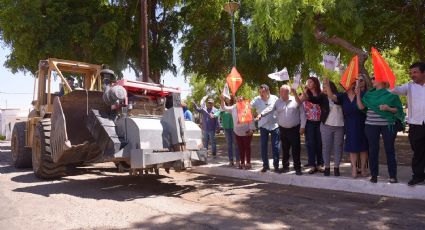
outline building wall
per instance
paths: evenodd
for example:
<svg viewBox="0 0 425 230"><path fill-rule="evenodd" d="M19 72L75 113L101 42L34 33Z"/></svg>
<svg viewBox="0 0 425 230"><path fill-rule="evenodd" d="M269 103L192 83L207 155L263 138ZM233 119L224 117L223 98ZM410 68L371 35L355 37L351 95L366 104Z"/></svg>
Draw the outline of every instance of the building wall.
<svg viewBox="0 0 425 230"><path fill-rule="evenodd" d="M5 136L6 136L6 140L10 140L11 138L11 134L13 130L14 125L16 122L27 121L27 118L29 111L25 109L0 109L0 135Z"/></svg>

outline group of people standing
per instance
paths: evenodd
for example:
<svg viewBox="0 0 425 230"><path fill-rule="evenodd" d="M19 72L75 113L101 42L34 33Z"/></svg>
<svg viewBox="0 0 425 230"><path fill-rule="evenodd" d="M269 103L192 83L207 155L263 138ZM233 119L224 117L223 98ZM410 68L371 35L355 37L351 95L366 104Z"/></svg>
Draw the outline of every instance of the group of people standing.
<svg viewBox="0 0 425 230"><path fill-rule="evenodd" d="M256 116L251 123L239 123L238 118L238 111L233 97L231 100L221 97L221 109L214 108L214 101L209 99L206 107L202 108L195 106L196 110L203 114L204 147L211 141L212 155L216 156L215 132L217 128L218 117L222 121L226 136L229 156L229 165L235 165L242 169L250 169L251 147L251 139L255 128L254 120L258 122L260 134L261 157L263 162L262 173L270 170L268 151L270 138L274 172L289 172L289 160L291 152L293 160L293 166L296 175L302 175L302 167L300 158L301 150L301 135L305 135L305 140L308 156L308 163L303 167L309 167L308 173L313 174L319 172L327 176L331 176L331 159L333 155L333 176L340 176L339 168L343 152L349 153L352 167L352 177L367 176L367 161L370 169L370 179L371 183L377 183L379 172L379 142L382 135L387 161L390 183L397 183L397 164L394 144L397 132L401 130L405 123L405 117L402 104L398 95L406 95L408 99L408 108L409 140L414 153L412 161L413 177L407 184L412 185L425 181L425 111L425 62L418 62L410 65L410 74L412 81L390 90L388 82L372 78L372 88L368 89L362 76L350 87L341 94L334 83L325 78L322 83L323 89L317 77L309 77L305 86L300 94L288 85L281 85L279 92L279 97L271 94L268 86L264 84L259 86L259 95L250 101L250 105L256 112ZM282 152L282 168L279 168L280 148ZM244 101L243 97L237 97L235 101ZM233 149L235 139L237 143Z"/></svg>

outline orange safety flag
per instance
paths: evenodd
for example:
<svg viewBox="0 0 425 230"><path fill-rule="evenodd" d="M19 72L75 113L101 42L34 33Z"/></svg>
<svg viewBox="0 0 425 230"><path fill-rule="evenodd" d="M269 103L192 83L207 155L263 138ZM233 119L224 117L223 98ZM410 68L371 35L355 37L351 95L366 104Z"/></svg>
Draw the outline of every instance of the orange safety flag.
<svg viewBox="0 0 425 230"><path fill-rule="evenodd" d="M394 74L387 63L376 49L372 47L372 52L371 50L372 56L372 61L374 69L375 81L382 82L387 82L390 84L390 88L393 89L395 85L396 78Z"/></svg>
<svg viewBox="0 0 425 230"><path fill-rule="evenodd" d="M231 91L233 96L235 96L236 92L241 85L243 81L242 77L241 76L237 70L236 67L233 67L230 74L227 76L226 81Z"/></svg>
<svg viewBox="0 0 425 230"><path fill-rule="evenodd" d="M346 90L348 90L357 79L358 75L358 57L356 54L351 60L346 70L343 75L341 80L340 83L344 88Z"/></svg>
<svg viewBox="0 0 425 230"><path fill-rule="evenodd" d="M251 109L250 101L248 100L243 100L245 101L240 101L236 103L238 118L238 123L242 124L243 123L251 123L253 119Z"/></svg>

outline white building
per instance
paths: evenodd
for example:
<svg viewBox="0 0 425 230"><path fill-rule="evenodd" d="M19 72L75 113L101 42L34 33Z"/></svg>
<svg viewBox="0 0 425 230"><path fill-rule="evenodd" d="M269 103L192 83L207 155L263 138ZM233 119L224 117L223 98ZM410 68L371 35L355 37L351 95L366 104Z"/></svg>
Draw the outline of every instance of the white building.
<svg viewBox="0 0 425 230"><path fill-rule="evenodd" d="M15 123L18 122L23 121L27 121L28 117L29 110L25 109L15 109L11 108L13 109L0 109L0 135L2 136L6 136L6 140L11 140L11 136L13 129Z"/></svg>

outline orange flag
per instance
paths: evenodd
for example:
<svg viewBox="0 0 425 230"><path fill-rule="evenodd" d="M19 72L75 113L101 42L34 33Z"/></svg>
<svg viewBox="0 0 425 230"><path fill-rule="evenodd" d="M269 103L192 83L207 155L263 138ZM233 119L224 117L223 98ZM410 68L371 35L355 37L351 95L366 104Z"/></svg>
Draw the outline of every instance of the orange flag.
<svg viewBox="0 0 425 230"><path fill-rule="evenodd" d="M394 74L387 63L376 49L372 47L372 52L371 50L372 56L372 61L374 69L375 79L375 81L382 82L387 82L390 84L390 88L393 89L395 85L396 78Z"/></svg>
<svg viewBox="0 0 425 230"><path fill-rule="evenodd" d="M248 100L243 100L245 101L240 101L236 103L237 109L238 119L238 123L251 123L253 119L251 109L250 101Z"/></svg>
<svg viewBox="0 0 425 230"><path fill-rule="evenodd" d="M345 88L343 89L348 90L357 79L358 73L358 57L356 54L351 60L346 70L343 75L342 80L341 78L340 84Z"/></svg>
<svg viewBox="0 0 425 230"><path fill-rule="evenodd" d="M226 81L231 91L233 96L237 93L236 92L241 85L243 81L243 80L241 76L237 70L236 67L233 67L230 74L227 76Z"/></svg>

